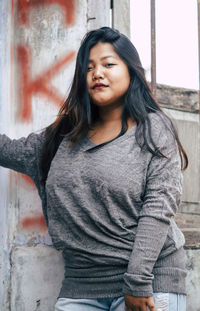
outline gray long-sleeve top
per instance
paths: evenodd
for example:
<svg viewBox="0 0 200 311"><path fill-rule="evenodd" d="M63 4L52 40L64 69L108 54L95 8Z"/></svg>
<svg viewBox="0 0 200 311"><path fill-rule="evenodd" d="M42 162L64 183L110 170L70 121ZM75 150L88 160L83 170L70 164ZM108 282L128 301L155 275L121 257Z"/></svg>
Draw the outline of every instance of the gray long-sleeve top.
<svg viewBox="0 0 200 311"><path fill-rule="evenodd" d="M178 149L171 131L165 127L159 114L150 114L153 138L160 150L167 158L155 156L145 149L141 150L135 139L136 125L123 135L104 145L95 145L87 137L70 148L68 140L64 138L52 162L45 187L41 182L40 160L44 134L32 134L27 137L16 140L11 140L5 135L0 135L0 165L27 174L32 178L36 185L43 204L43 211L53 243L58 250L62 250L65 263L65 275L59 297L89 298L116 297L126 293L135 296L150 296L155 292L166 292L185 293L185 266L183 246L184 238L173 219L180 201L182 182L181 165Z"/></svg>

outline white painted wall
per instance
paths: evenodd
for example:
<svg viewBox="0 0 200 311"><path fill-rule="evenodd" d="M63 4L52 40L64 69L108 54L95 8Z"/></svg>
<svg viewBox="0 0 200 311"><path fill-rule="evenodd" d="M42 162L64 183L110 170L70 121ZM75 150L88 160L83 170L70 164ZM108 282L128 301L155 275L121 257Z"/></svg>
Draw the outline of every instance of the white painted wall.
<svg viewBox="0 0 200 311"><path fill-rule="evenodd" d="M0 61L0 130L1 134L4 131L8 133L9 131L10 99L10 41L11 37L10 32L11 31L10 24L10 14L5 13L10 11L10 2L0 0L0 56L1 54ZM9 171L0 167L0 190L1 188L0 197L0 310L7 310L8 306L8 293L10 282L10 260L9 262L10 250L8 236L8 215L9 203L8 199L9 183Z"/></svg>

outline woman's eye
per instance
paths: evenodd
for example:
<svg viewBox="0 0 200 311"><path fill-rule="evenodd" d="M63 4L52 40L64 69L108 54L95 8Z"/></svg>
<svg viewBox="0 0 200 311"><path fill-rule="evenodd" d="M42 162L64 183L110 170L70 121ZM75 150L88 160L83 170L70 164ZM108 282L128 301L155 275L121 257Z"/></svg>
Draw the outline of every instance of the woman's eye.
<svg viewBox="0 0 200 311"><path fill-rule="evenodd" d="M88 71L91 71L92 69L92 67L88 67Z"/></svg>
<svg viewBox="0 0 200 311"><path fill-rule="evenodd" d="M109 63L104 66L109 67L111 67L115 65L116 64L110 63Z"/></svg>

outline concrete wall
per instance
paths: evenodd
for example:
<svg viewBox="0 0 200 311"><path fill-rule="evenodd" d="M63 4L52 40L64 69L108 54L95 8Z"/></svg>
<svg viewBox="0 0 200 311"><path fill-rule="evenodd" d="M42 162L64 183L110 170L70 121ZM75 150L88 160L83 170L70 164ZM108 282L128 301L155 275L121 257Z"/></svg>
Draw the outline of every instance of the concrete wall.
<svg viewBox="0 0 200 311"><path fill-rule="evenodd" d="M10 43L11 33L10 20L11 14L5 14L11 11L9 2L0 0L0 56L1 54L0 61L0 132L8 132L9 128L10 102L10 91L9 87L10 81ZM0 310L7 310L8 304L8 298L10 286L10 262L9 258L10 254L9 250L8 231L8 218L9 204L8 200L9 184L9 175L8 171L0 167L0 187L1 191L0 198Z"/></svg>
<svg viewBox="0 0 200 311"><path fill-rule="evenodd" d="M200 290L200 143L200 130L199 115L188 112L173 111L176 116L176 121L180 138L189 157L189 166L187 170L184 174L184 183L182 199L182 203L180 207L179 212L176 217L176 221L185 236L186 242L185 246L187 255L187 277L186 281L188 297L187 298L187 311L200 311L200 298L199 294Z"/></svg>

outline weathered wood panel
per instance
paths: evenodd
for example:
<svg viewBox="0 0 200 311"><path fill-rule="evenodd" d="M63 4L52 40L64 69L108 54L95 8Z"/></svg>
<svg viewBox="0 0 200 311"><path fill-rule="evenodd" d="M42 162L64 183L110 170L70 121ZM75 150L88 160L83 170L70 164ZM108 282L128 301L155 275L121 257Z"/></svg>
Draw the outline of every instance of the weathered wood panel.
<svg viewBox="0 0 200 311"><path fill-rule="evenodd" d="M190 248L195 249L200 248L200 215L178 213L175 218L175 220L179 227L182 231L185 237L186 242L185 247L186 248ZM200 209L200 204L199 207Z"/></svg>
<svg viewBox="0 0 200 311"><path fill-rule="evenodd" d="M157 99L160 105L163 107L179 110L189 112L198 113L200 110L198 92L197 90L188 89L184 88L178 88L170 86L165 85L157 84Z"/></svg>
<svg viewBox="0 0 200 311"><path fill-rule="evenodd" d="M182 200L185 202L189 202L196 203L200 202L200 148L199 143L200 139L199 137L200 133L199 131L200 129L199 122L195 122L187 120L176 120L177 125L180 138L183 145L188 155L189 161L189 165L187 170L183 173L184 179L184 183Z"/></svg>
<svg viewBox="0 0 200 311"><path fill-rule="evenodd" d="M100 27L106 26L110 26L110 1L104 0L98 1L88 0L87 18L88 26L88 31L91 30L96 29Z"/></svg>
<svg viewBox="0 0 200 311"><path fill-rule="evenodd" d="M130 0L122 0L124 1L118 0L113 0L113 10L112 15L113 19L112 26L117 29L124 34L130 38Z"/></svg>
<svg viewBox="0 0 200 311"><path fill-rule="evenodd" d="M179 210L181 213L190 214L200 215L200 204L199 202L195 203L183 202L182 200L181 206L180 204Z"/></svg>

